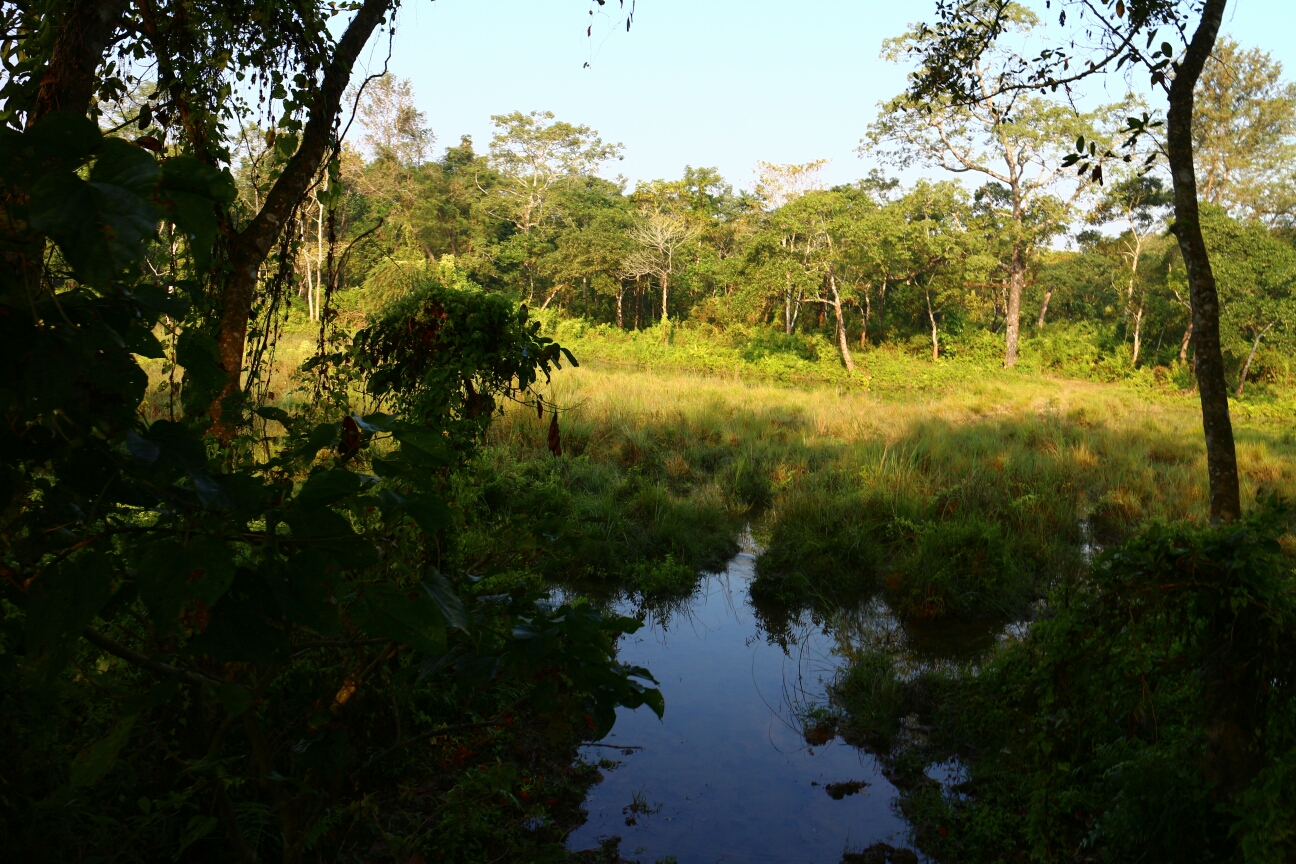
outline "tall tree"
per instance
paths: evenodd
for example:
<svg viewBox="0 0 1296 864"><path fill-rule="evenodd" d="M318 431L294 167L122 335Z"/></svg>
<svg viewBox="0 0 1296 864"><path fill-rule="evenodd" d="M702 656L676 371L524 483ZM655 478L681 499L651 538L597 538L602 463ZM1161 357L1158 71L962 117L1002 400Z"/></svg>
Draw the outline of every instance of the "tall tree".
<svg viewBox="0 0 1296 864"><path fill-rule="evenodd" d="M1168 106L1164 147L1175 195L1173 230L1186 265L1193 313L1193 336L1209 474L1212 521L1233 521L1242 513L1236 457L1220 341L1218 290L1200 225L1194 134L1196 89L1218 37L1228 0L1058 0L1059 26L1065 27L1068 16L1079 32L1052 42L1034 58L1017 57L990 81L976 71L984 56L995 50L1019 16L1012 0L938 0L936 25L920 25L912 48L920 62L920 71L910 79L910 100L934 99L972 106L984 97L984 88L1006 95L1073 88L1086 79L1131 65L1146 70L1150 85L1165 94ZM1077 141L1077 150L1065 161L1090 177L1101 177L1102 162L1117 156L1093 142ZM1156 124L1146 114L1127 118L1130 148ZM1157 34L1175 34L1177 43L1158 41Z"/></svg>
<svg viewBox="0 0 1296 864"><path fill-rule="evenodd" d="M501 215L515 226L519 243L524 247L519 253L524 269L528 301L534 295L536 268L541 252L537 245L540 227L557 227L553 222L557 186L585 174L595 174L606 161L621 158L622 144L605 144L590 127L555 120L553 112L534 111L529 114L518 112L492 117L496 130L490 146L489 162L498 171L502 181L494 191L503 204Z"/></svg>
<svg viewBox="0 0 1296 864"><path fill-rule="evenodd" d="M1193 144L1200 163L1201 194L1205 201L1223 206L1238 216L1274 221L1291 220L1296 212L1296 83L1283 81L1282 64L1260 49L1243 50L1234 39L1222 38L1214 48L1204 68L1197 89L1193 125Z"/></svg>
<svg viewBox="0 0 1296 864"><path fill-rule="evenodd" d="M1006 226L1011 233L1007 240L1007 291L1004 366L1015 366L1018 355L1021 300L1034 255L1049 236L1031 228L1028 211L1043 198L1054 196L1063 176L1059 163L1070 142L1081 136L1093 138L1095 115L1081 115L1057 102L1001 89L996 83L1012 57L990 46L970 62L962 98L954 99L945 94L908 92L883 105L881 116L870 128L860 154L873 153L902 168L917 162L958 174L982 175L1007 189L1004 202ZM920 29L884 43L883 58L897 62L919 53L926 37ZM1003 27L1025 34L1039 25L1035 15L1020 5L1005 3ZM1069 203L1074 201L1084 186L1082 182L1069 192ZM931 71L921 68L913 74L918 81Z"/></svg>

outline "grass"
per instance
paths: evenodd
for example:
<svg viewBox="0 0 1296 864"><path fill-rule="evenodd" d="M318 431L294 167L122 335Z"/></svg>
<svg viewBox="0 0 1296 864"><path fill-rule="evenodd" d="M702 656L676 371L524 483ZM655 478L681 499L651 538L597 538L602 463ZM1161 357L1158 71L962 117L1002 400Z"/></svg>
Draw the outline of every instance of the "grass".
<svg viewBox="0 0 1296 864"><path fill-rule="evenodd" d="M560 407L565 456L555 460L544 448L548 423L523 406L508 411L494 429L483 469L490 479L479 494L487 506L554 520L550 535L586 568L582 576L616 580L657 579L683 586L685 568L715 567L730 550L743 521L752 521L765 548L754 592L765 601L849 600L881 589L896 612L915 618L1004 618L1018 615L1053 582L1083 569L1088 553L1154 518L1206 519L1206 476L1196 403L1192 396L1150 392L1138 384L1102 385L1005 372L956 388L869 390L827 384L792 386L674 370L643 370L588 361L556 375L545 399ZM1264 489L1288 493L1296 486L1296 447L1287 431L1262 418L1241 418L1236 426L1245 500ZM655 562L678 570L679 579L669 579L643 562Z"/></svg>

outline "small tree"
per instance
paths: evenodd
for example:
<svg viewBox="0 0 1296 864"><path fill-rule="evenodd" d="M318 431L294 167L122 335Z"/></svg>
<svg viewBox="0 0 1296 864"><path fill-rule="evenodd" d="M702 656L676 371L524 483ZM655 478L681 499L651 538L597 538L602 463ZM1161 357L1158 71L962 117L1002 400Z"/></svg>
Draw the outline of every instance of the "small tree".
<svg viewBox="0 0 1296 864"><path fill-rule="evenodd" d="M1142 327L1146 303L1146 294L1139 267L1149 246L1160 233L1165 210L1172 201L1159 178L1136 174L1109 188L1098 207L1090 213L1090 221L1098 223L1118 222L1126 228L1119 239L1120 253L1126 264L1127 280L1124 295L1124 317L1127 322L1133 318L1133 340L1132 365L1137 366L1141 351Z"/></svg>

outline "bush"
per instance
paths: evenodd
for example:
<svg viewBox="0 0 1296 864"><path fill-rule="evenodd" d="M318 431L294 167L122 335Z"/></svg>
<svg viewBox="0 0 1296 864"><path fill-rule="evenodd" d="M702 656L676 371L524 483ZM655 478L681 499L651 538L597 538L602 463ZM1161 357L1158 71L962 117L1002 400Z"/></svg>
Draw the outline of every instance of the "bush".
<svg viewBox="0 0 1296 864"><path fill-rule="evenodd" d="M1296 856L1296 587L1292 561L1279 544L1289 525L1287 508L1272 501L1246 522L1228 527L1155 524L1099 557L1088 581L1052 598L1051 615L1035 624L1023 640L1008 642L977 671L927 673L905 684L906 692L940 693L940 699L898 701L932 731L887 753L924 849L936 859L969 862L1005 860L1025 849L1038 860L1129 860L1281 862ZM954 795L931 788L924 767L960 759L968 776ZM879 729L878 707L887 701L844 699L864 729ZM850 695L855 680L874 680L881 661L864 659L848 672L840 689Z"/></svg>

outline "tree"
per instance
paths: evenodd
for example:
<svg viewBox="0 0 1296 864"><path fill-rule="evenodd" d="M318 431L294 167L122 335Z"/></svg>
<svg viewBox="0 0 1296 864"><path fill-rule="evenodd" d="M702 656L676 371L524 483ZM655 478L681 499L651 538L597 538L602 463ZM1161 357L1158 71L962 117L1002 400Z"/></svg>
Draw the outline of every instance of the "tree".
<svg viewBox="0 0 1296 864"><path fill-rule="evenodd" d="M977 72L984 56L994 51L1020 15L1011 0L937 0L938 23L918 27L912 49L921 64L906 93L910 100L932 99L973 106L983 99L986 85L1002 98L1030 92L1068 90L1086 79L1131 65L1145 69L1150 84L1165 94L1168 106L1164 149L1174 189L1174 232L1186 266L1193 314L1193 336L1211 493L1211 520L1234 521L1241 513L1237 466L1219 331L1219 299L1210 259L1201 230L1195 162L1194 122L1196 89L1217 40L1228 0L1059 0L1059 26L1066 27L1068 8L1077 38L1055 41L1033 58L1015 57L990 80ZM1081 139L1065 162L1087 177L1101 178L1103 162L1119 157L1114 151ZM1146 115L1127 118L1126 159L1133 161L1132 148L1159 124ZM1179 45L1157 40L1157 33L1180 33Z"/></svg>
<svg viewBox="0 0 1296 864"><path fill-rule="evenodd" d="M1009 368L1017 363L1021 300L1034 253L1050 237L1050 231L1030 230L1028 211L1053 194L1062 175L1059 163L1070 142L1080 136L1093 137L1096 115L1079 115L1057 102L1000 89L996 84L1001 68L1012 60L992 48L976 56L966 73L970 81L959 99L932 93L906 93L883 105L881 117L869 128L867 140L860 148L861 155L872 153L902 168L918 162L958 174L980 174L1004 186L1004 221L1008 230L1005 364ZM884 43L883 57L895 62L920 52L926 36L916 30ZM1039 22L1031 12L1015 4L1006 6L1004 26L1023 33L1032 30ZM1071 192L1067 204L1073 203L1083 189L1083 182ZM1055 230L1056 221L1035 220L1037 226ZM917 71L918 79L929 72Z"/></svg>
<svg viewBox="0 0 1296 864"><path fill-rule="evenodd" d="M359 119L363 132L360 141L374 160L389 161L404 167L419 167L427 159L431 145L435 142L435 136L426 123L426 115L415 107L412 85L408 79L397 79L389 73L367 82L364 93L356 96L360 101Z"/></svg>
<svg viewBox="0 0 1296 864"><path fill-rule="evenodd" d="M1140 174L1134 174L1108 188L1099 205L1090 212L1089 220L1096 223L1120 222L1126 227L1119 239L1120 253L1125 262L1128 275L1124 299L1124 318L1134 320L1132 365L1137 366L1141 350L1142 327L1146 303L1145 281L1139 270L1144 255L1159 232L1162 222L1162 213L1172 201L1160 178ZM1138 302L1134 303L1137 288Z"/></svg>
<svg viewBox="0 0 1296 864"><path fill-rule="evenodd" d="M621 158L622 144L605 144L591 128L555 120L552 112L535 111L528 114L517 112L492 117L496 130L490 146L489 163L498 171L501 181L495 192L504 205L501 215L515 226L521 248L518 253L524 269L528 302L534 295L537 262L542 253L537 244L544 239L537 236L540 227L553 224L556 186L586 174L595 174L607 160Z"/></svg>
<svg viewBox="0 0 1296 864"><path fill-rule="evenodd" d="M1282 81L1282 65L1260 49L1243 50L1234 39L1222 38L1211 52L1197 87L1193 124L1194 152L1200 157L1201 191L1204 201L1220 205L1242 218L1258 218L1270 222L1291 220L1296 214L1296 174L1291 167L1296 160L1296 84Z"/></svg>
<svg viewBox="0 0 1296 864"><path fill-rule="evenodd" d="M657 279L661 292L661 320L664 326L669 319L668 305L670 280L676 268L676 255L686 245L698 238L699 230L686 216L659 209L650 209L639 214L630 230L630 236L636 247L627 258L622 271L625 277L635 279L647 276Z"/></svg>
<svg viewBox="0 0 1296 864"><path fill-rule="evenodd" d="M1231 218L1219 208L1208 208L1203 211L1203 228L1208 247L1217 266L1222 306L1221 326L1225 347L1238 361L1238 378L1235 393L1240 398L1261 342L1276 331L1285 331L1296 312L1296 252L1289 240L1277 236L1259 223L1242 224Z"/></svg>
<svg viewBox="0 0 1296 864"><path fill-rule="evenodd" d="M1211 522L1226 523L1241 519L1241 495L1221 340L1219 292L1202 226L1194 137L1196 89L1218 38L1228 0L1058 0L1059 27L1065 27L1069 10L1074 32L1050 44L1032 58L1017 57L990 82L997 94L1068 91L1087 79L1128 66L1146 71L1148 83L1167 97L1164 151L1174 191L1174 221L1171 227L1185 265L1192 309L1192 337L1207 459ZM973 104L983 97L984 79L972 70L1009 30L1015 13L1011 0L938 0L938 24L920 26L915 48L923 70L910 81L909 96ZM1261 731L1253 707L1258 701L1257 682L1234 667L1211 669L1207 698L1206 774L1217 794L1233 794L1245 789L1259 771L1255 743ZM1090 178L1101 179L1103 163L1119 158L1132 164L1135 146L1159 124L1146 114L1128 117L1124 156L1080 138L1064 162Z"/></svg>

